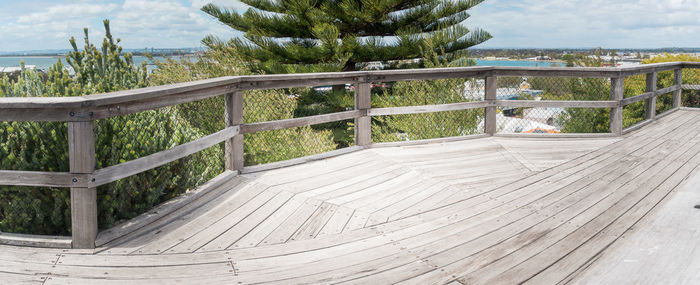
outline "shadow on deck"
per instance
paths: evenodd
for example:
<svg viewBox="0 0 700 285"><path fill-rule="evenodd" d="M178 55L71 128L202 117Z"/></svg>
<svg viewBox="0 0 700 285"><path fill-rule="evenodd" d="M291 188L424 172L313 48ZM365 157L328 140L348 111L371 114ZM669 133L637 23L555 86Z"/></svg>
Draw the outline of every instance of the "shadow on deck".
<svg viewBox="0 0 700 285"><path fill-rule="evenodd" d="M274 283L285 284L324 283L385 284L402 282L412 284L443 284L457 281L466 284L509 284L514 283L549 284L571 281L598 283L597 275L618 274L600 261L619 262L605 255L608 249L625 252L621 237L653 215L652 209L676 189L698 189L696 170L700 164L700 111L680 110L623 137L592 139L520 138L486 138L437 144L369 149L301 165L238 176L224 175L187 198L186 202L166 204L124 226L139 229L124 236L117 236L118 229L101 234L97 250L61 250L0 246L0 278L1 282L72 283L120 283L128 280L142 283L212 283L235 284ZM697 247L692 234L675 243ZM697 266L699 258L690 256L692 250L686 253Z"/></svg>

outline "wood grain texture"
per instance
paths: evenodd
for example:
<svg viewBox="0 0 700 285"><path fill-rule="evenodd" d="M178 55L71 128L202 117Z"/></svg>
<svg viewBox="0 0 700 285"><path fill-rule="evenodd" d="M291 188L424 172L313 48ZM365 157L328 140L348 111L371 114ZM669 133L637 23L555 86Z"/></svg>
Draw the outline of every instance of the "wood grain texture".
<svg viewBox="0 0 700 285"><path fill-rule="evenodd" d="M298 127L306 126L325 123L345 120L357 118L361 115L360 111L354 110L356 111L349 111L327 114L281 120L265 122L251 123L245 124L241 126L241 133L244 134L264 131L275 130Z"/></svg>
<svg viewBox="0 0 700 285"><path fill-rule="evenodd" d="M234 137L239 134L239 126L232 126L215 133L198 139L194 141L182 144L169 149L113 166L96 170L92 176L95 180L90 182L90 187L96 187L158 167L168 163L188 156L221 143Z"/></svg>
<svg viewBox="0 0 700 285"><path fill-rule="evenodd" d="M646 99L645 106L645 120L654 120L656 115L656 101L657 81L658 73L653 72L646 75L646 92L650 92L654 94L654 97Z"/></svg>
<svg viewBox="0 0 700 285"><path fill-rule="evenodd" d="M610 133L617 135L621 135L623 127L623 105L619 105L621 106L611 108L610 115ZM621 101L624 96L624 78L617 77L619 78L611 78L611 100L616 101Z"/></svg>
<svg viewBox="0 0 700 285"><path fill-rule="evenodd" d="M678 89L673 92L672 99L672 108L675 109L681 107L682 95L682 84L683 70L680 68L674 70L674 86L680 87Z"/></svg>
<svg viewBox="0 0 700 285"><path fill-rule="evenodd" d="M497 131L497 110L496 106L485 106L484 121L484 133L490 135L494 135ZM484 100L489 103L496 103L497 95L497 82L498 78L494 76L490 76L485 78L485 93Z"/></svg>
<svg viewBox="0 0 700 285"><path fill-rule="evenodd" d="M649 100L654 97L668 93L676 92L682 89L680 85L675 85L669 87L644 93L636 96L625 98L620 101L620 105L625 106L637 102L645 100Z"/></svg>
<svg viewBox="0 0 700 285"><path fill-rule="evenodd" d="M49 187L87 187L89 179L89 175L85 174L78 174L55 172L25 171L18 171L0 170L0 185L30 186Z"/></svg>
<svg viewBox="0 0 700 285"><path fill-rule="evenodd" d="M474 102L454 103L449 104L416 106L381 108L374 108L367 110L369 116L382 116L389 115L412 114L452 111L459 110L465 110L472 109L490 107L488 106L495 107L494 103L479 101Z"/></svg>
<svg viewBox="0 0 700 285"><path fill-rule="evenodd" d="M655 205L687 184L693 190L700 165L700 112L679 109L621 137L588 139L560 138L516 138L488 137L472 140L369 149L294 166L238 176L185 205L173 206L159 218L143 218L146 225L119 241L97 249L98 253L78 250L56 251L46 249L0 246L0 263L4 274L14 274L7 280L33 282L35 277L52 277L48 282L101 283L131 282L146 283L193 283L205 281L212 284L249 283L444 284L457 281L466 284L488 284L515 283L548 284L597 279L575 279L595 265L636 227L643 229L646 217L655 217ZM657 269L673 273L678 283L697 284L697 275L688 240L697 239L690 231L670 233L675 243L663 242L670 238L653 229L644 236L656 235L667 248L686 253L685 258L665 263ZM645 270L635 270L609 263L599 268L628 272L643 283ZM684 229L675 223L694 221L686 215L675 222L664 217L662 230ZM610 254L618 261L630 252ZM692 197L682 197L684 209Z"/></svg>
<svg viewBox="0 0 700 285"><path fill-rule="evenodd" d="M355 138L355 145L360 146L366 146L372 143L371 130L371 116L370 112L372 107L371 104L371 85L366 82L358 82L355 86L355 93L354 97L355 105L355 110L359 112L359 116L356 117L354 121L355 127L354 126Z"/></svg>
<svg viewBox="0 0 700 285"><path fill-rule="evenodd" d="M619 242L614 245L582 272L573 278L572 284L614 284L658 284L662 283L673 284L693 284L700 280L700 260L695 253L699 250L697 242L686 242L693 240L697 241L700 237L700 224L696 218L698 210L693 207L700 199L700 175L696 174L679 186L677 192L663 201L650 213L639 222L636 227L622 235Z"/></svg>
<svg viewBox="0 0 700 285"><path fill-rule="evenodd" d="M235 136L225 141L225 166L227 170L238 171L244 168L244 155L243 134L238 134ZM239 126L243 124L243 92L235 92L224 95L225 103L225 108L224 117L226 127Z"/></svg>
<svg viewBox="0 0 700 285"><path fill-rule="evenodd" d="M92 187L87 188L79 187L74 187L70 189L71 212L72 242L73 248L84 248L89 249L95 247L95 240L98 232L97 209L97 197L96 188ZM68 122L69 158L70 172L77 174L93 174L95 167L95 150L94 122Z"/></svg>

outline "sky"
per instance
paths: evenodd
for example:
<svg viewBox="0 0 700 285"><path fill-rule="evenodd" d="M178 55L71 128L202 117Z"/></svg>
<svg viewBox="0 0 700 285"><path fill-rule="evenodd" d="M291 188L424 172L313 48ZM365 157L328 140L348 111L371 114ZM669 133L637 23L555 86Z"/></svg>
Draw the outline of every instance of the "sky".
<svg viewBox="0 0 700 285"><path fill-rule="evenodd" d="M586 48L594 47L621 48L700 47L700 0L488 0L468 11L473 16L463 24L471 28L478 27L491 33L494 38L478 46L484 48ZM67 40L73 35L80 42L83 37L83 28L88 28L92 39L100 39L104 34L102 19L110 19L113 36L122 38L122 46L126 48L160 48L199 47L204 36L213 34L225 39L241 35L198 10L201 6L211 2L244 12L247 6L237 1L210 0L0 0L0 51L59 49L71 48Z"/></svg>

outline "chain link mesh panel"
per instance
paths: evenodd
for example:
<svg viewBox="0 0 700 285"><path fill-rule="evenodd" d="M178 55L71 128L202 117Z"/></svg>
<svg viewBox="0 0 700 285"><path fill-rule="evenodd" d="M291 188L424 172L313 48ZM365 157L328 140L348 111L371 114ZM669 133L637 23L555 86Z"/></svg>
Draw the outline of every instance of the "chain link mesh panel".
<svg viewBox="0 0 700 285"><path fill-rule="evenodd" d="M244 135L244 161L246 166L282 161L330 151L347 147L354 145L354 129L352 120L342 121L287 129L266 131L248 134ZM272 121L346 111L354 109L354 88L347 86L343 89L339 90L329 86L317 88L300 88L281 90L260 90L244 92L244 122L248 123Z"/></svg>
<svg viewBox="0 0 700 285"><path fill-rule="evenodd" d="M630 104L623 107L623 129L634 125L639 122L644 120L645 116L645 112L646 100L641 101ZM640 95L646 93L646 74L641 74L632 76L624 78L624 98L628 98Z"/></svg>
<svg viewBox="0 0 700 285"><path fill-rule="evenodd" d="M634 125L644 120L645 118L645 101L640 101L624 106L623 109L623 129Z"/></svg>
<svg viewBox="0 0 700 285"><path fill-rule="evenodd" d="M682 92L682 106L696 108L700 108L700 69L695 69L687 68L683 70L683 79L682 81L684 88Z"/></svg>
<svg viewBox="0 0 700 285"><path fill-rule="evenodd" d="M673 86L674 84L674 70L668 70L666 71L662 71L657 73L657 89L661 89Z"/></svg>
<svg viewBox="0 0 700 285"><path fill-rule="evenodd" d="M610 80L606 78L578 78L556 77L498 77L497 88L497 100L559 100L568 101L572 100L581 101L591 101L610 100Z"/></svg>
<svg viewBox="0 0 700 285"><path fill-rule="evenodd" d="M410 141L439 138L454 137L471 135L483 133L484 108L441 112L414 114L409 114L373 117L372 124L372 138L374 143L405 141Z"/></svg>
<svg viewBox="0 0 700 285"><path fill-rule="evenodd" d="M609 109L605 108L499 108L499 114L497 114L497 132L508 134L527 133L553 134L566 133L605 133L609 132Z"/></svg>
<svg viewBox="0 0 700 285"><path fill-rule="evenodd" d="M372 84L372 106L377 108L415 106L433 105L479 101L483 101L485 94L485 79L474 78L472 79L450 79L424 80L389 82Z"/></svg>
<svg viewBox="0 0 700 285"><path fill-rule="evenodd" d="M656 99L656 114L658 115L663 113L672 109L673 105L673 94L671 93L665 93L667 94L662 94L657 96Z"/></svg>
<svg viewBox="0 0 700 285"><path fill-rule="evenodd" d="M225 125L224 114L224 101L222 95L198 101L96 121L95 126L97 169L116 165L175 147L198 139L223 129ZM98 187L98 220L101 228L107 228L134 217L147 211L161 203L197 187L213 178L224 171L224 144L222 143L202 151L150 170L125 178Z"/></svg>
<svg viewBox="0 0 700 285"><path fill-rule="evenodd" d="M484 112L483 108L475 109L417 114L409 114L385 116L374 116L372 122L372 141L378 143L384 142L407 141L462 136L483 133L483 122ZM379 83L372 86L372 106L376 108L435 105L479 101L484 100L485 90L485 79L473 78L471 79L444 79Z"/></svg>
<svg viewBox="0 0 700 285"><path fill-rule="evenodd" d="M346 85L340 86L326 86L310 88L277 89L269 90L256 90L244 92L244 123L251 123L296 118L340 112L354 109L354 86Z"/></svg>
<svg viewBox="0 0 700 285"><path fill-rule="evenodd" d="M638 75L629 76L624 78L624 98L627 98L637 96L646 93L646 74L640 74Z"/></svg>
<svg viewBox="0 0 700 285"><path fill-rule="evenodd" d="M111 118L95 121L95 131L97 162L97 169L116 165L175 147L195 140L223 129L225 124L224 117L224 100L219 96L199 101Z"/></svg>
<svg viewBox="0 0 700 285"><path fill-rule="evenodd" d="M547 133L551 134L564 133L604 133L609 131L609 109L600 108L499 108L497 128L499 133ZM597 101L610 100L610 80L606 78L578 78L556 77L499 77L497 85L497 100L532 100L577 101Z"/></svg>
<svg viewBox="0 0 700 285"><path fill-rule="evenodd" d="M63 172L69 172L67 128L67 123L57 122L0 122L0 170ZM68 235L70 228L70 193L67 188L54 188L0 185L0 232L58 235Z"/></svg>

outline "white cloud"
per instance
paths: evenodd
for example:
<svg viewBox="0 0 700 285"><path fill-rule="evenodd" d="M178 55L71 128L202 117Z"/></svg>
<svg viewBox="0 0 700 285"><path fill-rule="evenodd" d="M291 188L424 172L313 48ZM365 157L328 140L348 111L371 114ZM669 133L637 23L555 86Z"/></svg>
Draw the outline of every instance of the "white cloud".
<svg viewBox="0 0 700 285"><path fill-rule="evenodd" d="M126 46L170 47L193 46L199 45L199 41L208 34L216 34L225 37L233 36L230 28L223 26L207 15L200 11L198 6L187 6L180 2L169 0L126 0L113 19L111 23L115 34L123 39Z"/></svg>
<svg viewBox="0 0 700 285"><path fill-rule="evenodd" d="M469 11L474 16L466 22L467 26L484 28L495 36L483 47L597 47L641 47L700 46L700 0L488 0ZM40 0L25 1L0 0L0 51L19 50L68 48L68 37L82 38L82 29L87 26L96 39L102 36L103 31L101 20L109 17L114 35L122 39L125 47L133 48L150 47L183 47L198 46L205 35L214 34L226 39L240 34L200 11L201 6L211 3L241 12L249 7L237 0Z"/></svg>
<svg viewBox="0 0 700 285"><path fill-rule="evenodd" d="M83 27L93 28L90 19L106 15L117 9L118 5L114 4L101 4L83 2L79 3L58 4L39 9L28 14L11 17L5 16L4 23L0 24L0 50L20 49L44 49L57 48L59 44L64 48L68 48L68 40L71 35L81 38Z"/></svg>
<svg viewBox="0 0 700 285"><path fill-rule="evenodd" d="M624 0L618 1L580 0L539 1L531 0L489 0L471 10L472 18L465 23L471 27L480 27L492 33L494 38L482 46L501 47L509 46L524 47L658 47L681 46L700 46L700 21L696 20L700 12L700 0Z"/></svg>
<svg viewBox="0 0 700 285"><path fill-rule="evenodd" d="M191 0L192 7L198 9L202 7L207 4L211 3L223 8L231 9L236 10L240 12L244 12L249 6L239 1L221 0Z"/></svg>
<svg viewBox="0 0 700 285"><path fill-rule="evenodd" d="M43 11L31 13L31 14L20 16L16 19L18 24L52 23L57 21L89 18L107 13L112 11L119 6L115 4L99 4L83 3L77 4L66 4L53 6Z"/></svg>
<svg viewBox="0 0 700 285"><path fill-rule="evenodd" d="M122 45L129 48L154 47L190 47L199 46L202 38L209 34L214 34L226 39L237 35L233 30L200 11L201 6L211 1L205 0L194 0L187 2L172 0L119 0L119 2L107 3L95 0L79 0L71 3L57 3L52 2L44 7L37 5L25 4L13 7L18 10L30 10L27 14L11 17L5 16L4 23L0 23L0 51L44 49L60 49L69 48L68 40L72 35L80 40L83 36L83 28L89 28L92 38L100 38L104 31L101 23L102 19L110 19L110 25L114 36L122 39ZM237 1L213 1L215 4L240 8L243 4Z"/></svg>

